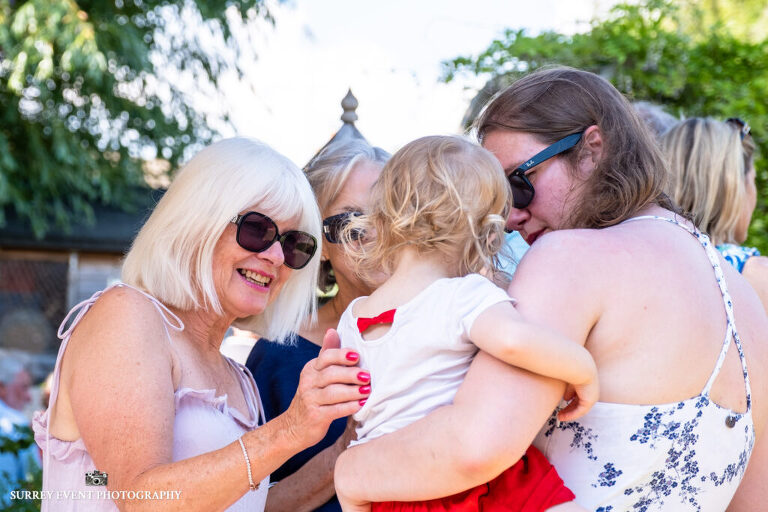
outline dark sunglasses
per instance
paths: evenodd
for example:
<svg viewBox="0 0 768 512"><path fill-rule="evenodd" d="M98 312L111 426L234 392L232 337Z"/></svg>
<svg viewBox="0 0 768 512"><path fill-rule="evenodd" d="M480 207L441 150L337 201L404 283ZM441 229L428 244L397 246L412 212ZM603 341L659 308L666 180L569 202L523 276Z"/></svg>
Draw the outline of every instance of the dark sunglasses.
<svg viewBox="0 0 768 512"><path fill-rule="evenodd" d="M352 217L362 215L362 212L344 212L323 219L323 223L322 228L325 239L330 243L336 244L341 242L341 235L342 231L349 223ZM350 233L350 240L357 240L362 237L362 233L356 230L351 232Z"/></svg>
<svg viewBox="0 0 768 512"><path fill-rule="evenodd" d="M249 251L259 253L268 249L275 241L279 241L284 255L284 264L288 267L294 269L300 269L306 266L313 256L317 248L317 241L315 237L305 232L293 230L280 234L274 221L266 215L256 212L249 212L242 215L238 215L231 220L237 227L236 241L243 248Z"/></svg>
<svg viewBox="0 0 768 512"><path fill-rule="evenodd" d="M750 134L751 129L748 123L737 117L731 117L726 120L726 123L732 124L736 126L740 133L741 140L743 141L746 136Z"/></svg>
<svg viewBox="0 0 768 512"><path fill-rule="evenodd" d="M582 136L583 132L570 135L550 145L516 168L507 177L512 190L513 202L514 208L519 209L527 207L531 202L534 196L535 191L532 184L525 174L533 167L572 148L578 143Z"/></svg>

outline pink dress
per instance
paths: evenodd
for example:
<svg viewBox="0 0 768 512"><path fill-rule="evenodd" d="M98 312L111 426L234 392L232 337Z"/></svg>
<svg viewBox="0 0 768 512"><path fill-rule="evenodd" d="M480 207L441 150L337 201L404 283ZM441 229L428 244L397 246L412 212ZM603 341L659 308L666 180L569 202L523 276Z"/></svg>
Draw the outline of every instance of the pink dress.
<svg viewBox="0 0 768 512"><path fill-rule="evenodd" d="M64 441L51 436L49 432L49 415L58 394L61 361L73 330L103 292L111 288L111 286L74 307L62 323L57 336L62 340L53 376L49 408L36 414L33 420L36 441L43 453L43 498L42 512L99 511L117 511L117 507L110 497L112 493L121 491L110 487L85 485L85 474L97 470L82 439ZM260 397L250 372L242 365L227 359L237 373L248 406L249 418L244 417L236 408L229 408L226 395L216 396L213 389L197 390L184 387L175 391L175 413L173 444L173 461L178 461L219 449L234 442L245 433L258 427L260 418L264 418ZM263 511L270 477L266 477L257 490L244 495L227 510L232 511ZM169 327L179 332L185 327L180 319L158 300L142 291L121 283L112 286L126 286L138 291L149 299L163 319L166 333L170 342ZM64 331L67 321L76 313L70 326ZM243 460L243 473L247 469Z"/></svg>

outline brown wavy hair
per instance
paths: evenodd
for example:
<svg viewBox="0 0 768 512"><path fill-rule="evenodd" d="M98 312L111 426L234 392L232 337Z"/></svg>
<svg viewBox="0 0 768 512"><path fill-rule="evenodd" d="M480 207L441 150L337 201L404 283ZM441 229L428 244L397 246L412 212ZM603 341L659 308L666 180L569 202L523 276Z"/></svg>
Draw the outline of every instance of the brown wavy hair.
<svg viewBox="0 0 768 512"><path fill-rule="evenodd" d="M534 72L518 80L497 94L489 103L474 123L480 143L493 130L512 130L533 134L541 143L549 145L571 134L583 132L594 124L600 129L603 145L602 156L595 169L588 177L582 178L579 200L567 217L564 228L599 228L614 225L629 218L648 205L655 204L674 211L679 211L664 191L667 178L664 161L651 133L622 94L606 80L592 73L567 67L554 67ZM582 156L584 139L574 149L563 155L574 177L577 163Z"/></svg>
<svg viewBox="0 0 768 512"><path fill-rule="evenodd" d="M470 141L454 136L430 136L418 139L406 145L390 158L371 190L371 206L366 214L353 219L342 233L342 239L358 273L363 279L382 270L391 274L396 264L399 250L407 245L422 254L440 254L448 260L457 262L456 276L485 271L492 275L498 272L498 254L504 243L504 229L511 193L501 165L491 153ZM360 241L353 240L353 233L367 233Z"/></svg>

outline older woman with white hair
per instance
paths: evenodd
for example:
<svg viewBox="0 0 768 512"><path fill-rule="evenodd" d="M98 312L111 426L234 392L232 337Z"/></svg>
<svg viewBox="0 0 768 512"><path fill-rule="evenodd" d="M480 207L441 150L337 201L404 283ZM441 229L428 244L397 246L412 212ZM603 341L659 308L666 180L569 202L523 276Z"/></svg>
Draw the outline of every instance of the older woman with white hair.
<svg viewBox="0 0 768 512"><path fill-rule="evenodd" d="M230 323L264 333L277 340L298 329L305 317L314 315L313 294L318 272L318 259L313 257L320 244L320 215L309 184L298 168L265 144L237 137L219 142L198 153L179 173L140 232L124 262L121 282L73 308L59 331L62 342L54 374L49 409L35 419L36 440L44 452L44 491L53 491L42 510L261 510L265 505L269 474L289 457L321 439L332 420L358 411L362 397L355 353L325 346L318 356L304 367L295 397L285 413L266 423L258 391L248 370L221 355L218 348ZM87 491L79 501L57 491ZM106 483L106 489L85 486Z"/></svg>
<svg viewBox="0 0 768 512"><path fill-rule="evenodd" d="M23 429L29 427L29 420L26 415L21 412L30 401L28 389L30 385L30 376L21 360L14 354L4 352L0 358L0 441L8 440L17 442L25 436ZM40 466L36 447L29 446L18 450L8 451L0 450L0 509L5 510L12 505L9 491L19 489L28 478L32 469Z"/></svg>
<svg viewBox="0 0 768 512"><path fill-rule="evenodd" d="M17 411L23 411L27 405L31 400L29 389L32 383L30 375L24 365L18 358L11 354L4 354L0 360L0 404L4 403Z"/></svg>

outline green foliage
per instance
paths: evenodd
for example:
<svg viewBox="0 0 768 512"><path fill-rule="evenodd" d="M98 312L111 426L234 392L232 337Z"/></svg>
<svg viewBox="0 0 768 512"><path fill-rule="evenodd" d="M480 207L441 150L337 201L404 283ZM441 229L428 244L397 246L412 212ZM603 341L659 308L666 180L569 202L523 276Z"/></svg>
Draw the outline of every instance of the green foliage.
<svg viewBox="0 0 768 512"><path fill-rule="evenodd" d="M215 84L225 68L237 71L240 49L232 36L232 25L260 17L272 20L262 0L236 0L197 3L191 0L0 0L0 226L5 224L3 210L10 206L19 217L29 220L37 236L42 236L54 224L66 228L73 219L93 218L92 201L130 206L132 185L143 184L146 161L161 158L174 168L188 149L209 143L214 135L205 116L191 108L189 95L178 86L181 77L204 88ZM219 41L230 53L210 49L212 41Z"/></svg>
<svg viewBox="0 0 768 512"><path fill-rule="evenodd" d="M13 453L20 457L33 457L28 453L23 453L27 448L34 445L34 434L31 427L15 425L13 436L0 436L0 453ZM12 489L5 489L0 484L0 505L3 505L3 496L12 491L39 491L42 487L42 470L36 462L30 460L25 466L31 468L23 481L17 482ZM19 499L15 500L7 500L3 509L8 512L39 512L41 508L41 500L28 500Z"/></svg>
<svg viewBox="0 0 768 512"><path fill-rule="evenodd" d="M588 32L569 36L549 31L532 37L523 30L507 30L501 38L492 42L488 49L475 57L460 57L444 63L444 80L450 81L463 74L487 76L498 88L531 71L546 65L560 64L592 71L608 79L632 100L645 100L660 104L675 115L688 116L739 117L748 121L759 150L756 166L758 170L758 203L750 229L748 244L758 247L764 255L768 253L768 38L756 42L746 35L756 32L741 24L742 31L734 34L724 22L702 25L696 21L714 19L714 13L694 4L677 5L665 0L647 0L641 3L616 5L605 19L592 21ZM747 0L713 3L729 13L733 3L747 6L746 14L765 8L764 4Z"/></svg>
<svg viewBox="0 0 768 512"><path fill-rule="evenodd" d="M25 449L34 444L34 435L32 429L27 426L14 425L14 435L8 437L0 436L0 453L17 453L20 451Z"/></svg>

